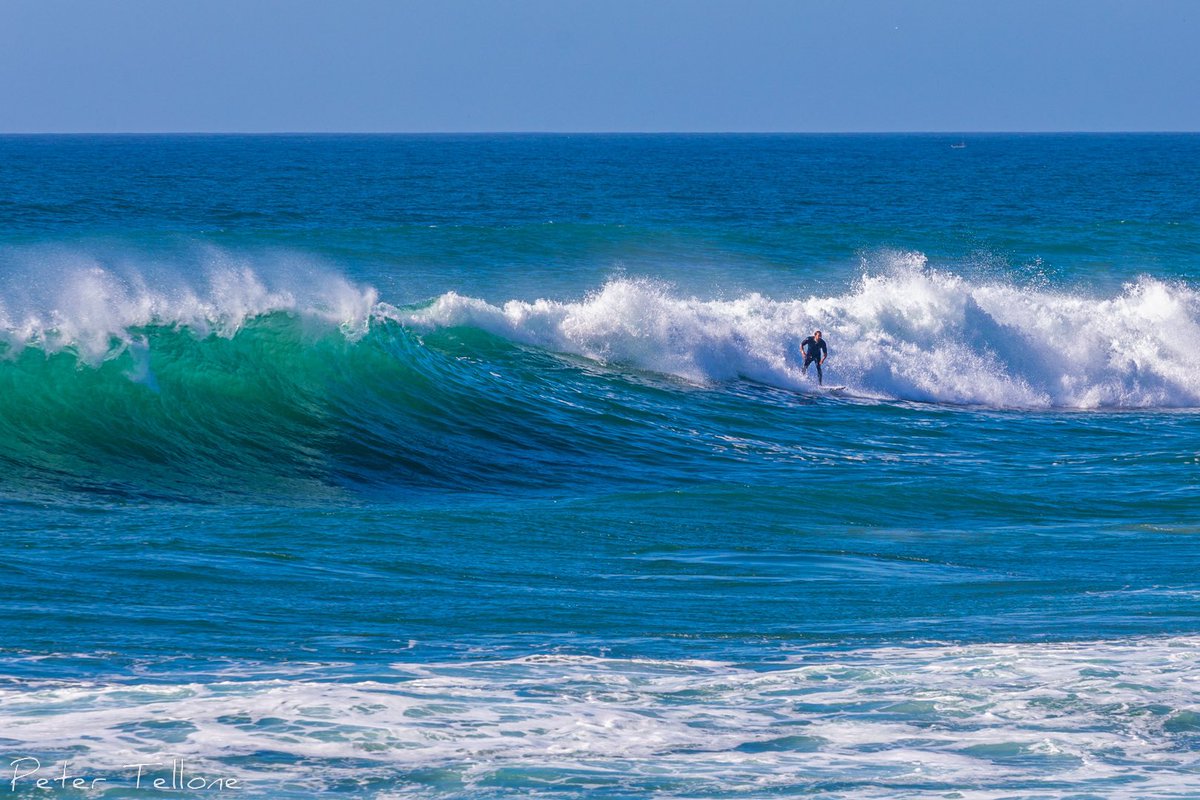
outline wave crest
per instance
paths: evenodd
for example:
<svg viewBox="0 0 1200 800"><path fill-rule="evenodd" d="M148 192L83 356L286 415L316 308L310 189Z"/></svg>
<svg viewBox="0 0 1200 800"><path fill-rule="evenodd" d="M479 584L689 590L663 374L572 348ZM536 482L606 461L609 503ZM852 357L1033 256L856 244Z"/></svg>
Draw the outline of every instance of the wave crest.
<svg viewBox="0 0 1200 800"><path fill-rule="evenodd" d="M229 338L251 320L282 312L342 327L348 334L362 335L379 300L375 289L356 285L325 266L292 253L241 256L211 247L201 247L157 262L143 255L133 260L124 254L108 257L62 248L8 249L0 260L8 279L0 303L0 341L11 354L31 345L50 354L67 350L92 367L119 354L127 345L144 340L140 330L154 325L187 328L200 337L214 334Z"/></svg>
<svg viewBox="0 0 1200 800"><path fill-rule="evenodd" d="M373 327L399 326L415 334L441 329L477 329L512 343L706 384L742 378L804 392L813 384L800 370L799 341L815 328L822 328L831 347L826 382L847 385L854 394L885 400L935 402L1002 408L1200 408L1200 293L1186 284L1144 277L1110 298L975 279L929 268L921 254L890 254L884 268L865 273L845 294L776 299L754 293L733 299L703 299L681 295L670 286L653 280L613 279L582 299L491 302L451 291L420 305L401 307L380 301L376 290L290 254L245 259L212 249L198 253L185 269L175 261L163 267L32 250L15 260L7 253L9 284L0 300L0 350L10 362L30 347L49 355L66 352L93 368L119 357L133 362L125 374L136 381L152 380L157 336L166 330L189 332L197 342L212 336L229 340L248 326L281 314L297 322L289 331L319 337L338 330L351 345ZM416 351L406 345L402 359ZM451 371L440 379L455 382Z"/></svg>
<svg viewBox="0 0 1200 800"><path fill-rule="evenodd" d="M499 305L449 292L415 312L384 308L384 314L414 328L475 327L520 343L700 382L746 378L786 388L802 389L810 385L799 369L798 342L815 328L822 329L831 348L826 377L864 396L893 400L936 402L1006 408L1171 408L1200 406L1200 294L1185 285L1145 277L1109 299L996 283L974 283L956 275L927 268L916 255L885 274L863 276L848 294L777 301L754 293L734 300L704 300L673 295L668 286L645 280L614 280L579 302L512 301Z"/></svg>

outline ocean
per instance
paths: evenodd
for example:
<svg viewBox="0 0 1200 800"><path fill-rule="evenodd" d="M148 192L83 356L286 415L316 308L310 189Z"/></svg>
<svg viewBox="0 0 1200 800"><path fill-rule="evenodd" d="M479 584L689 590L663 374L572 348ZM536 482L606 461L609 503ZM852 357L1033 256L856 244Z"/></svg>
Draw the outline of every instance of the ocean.
<svg viewBox="0 0 1200 800"><path fill-rule="evenodd" d="M0 793L20 797L250 796L254 797L573 798L1167 798L1200 797L1200 135L857 135L0 136ZM800 368L799 341L819 327L830 347L823 388Z"/></svg>

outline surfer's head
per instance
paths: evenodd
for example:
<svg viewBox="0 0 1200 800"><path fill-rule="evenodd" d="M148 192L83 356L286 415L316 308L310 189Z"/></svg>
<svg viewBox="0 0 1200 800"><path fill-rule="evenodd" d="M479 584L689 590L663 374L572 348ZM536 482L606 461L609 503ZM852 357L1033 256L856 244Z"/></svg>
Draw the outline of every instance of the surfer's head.
<svg viewBox="0 0 1200 800"><path fill-rule="evenodd" d="M822 334L820 330L815 330L813 334L814 338L820 339Z"/></svg>

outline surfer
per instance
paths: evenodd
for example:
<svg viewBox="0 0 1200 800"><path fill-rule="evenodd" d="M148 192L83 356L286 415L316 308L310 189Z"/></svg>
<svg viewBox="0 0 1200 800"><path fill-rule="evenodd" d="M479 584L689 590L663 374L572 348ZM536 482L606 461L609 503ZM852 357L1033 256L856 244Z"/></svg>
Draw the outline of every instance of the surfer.
<svg viewBox="0 0 1200 800"><path fill-rule="evenodd" d="M810 364L815 361L819 385L823 385L822 365L827 356L827 344L822 338L821 330L815 330L813 334L802 341L800 348L804 356L803 371L806 376Z"/></svg>

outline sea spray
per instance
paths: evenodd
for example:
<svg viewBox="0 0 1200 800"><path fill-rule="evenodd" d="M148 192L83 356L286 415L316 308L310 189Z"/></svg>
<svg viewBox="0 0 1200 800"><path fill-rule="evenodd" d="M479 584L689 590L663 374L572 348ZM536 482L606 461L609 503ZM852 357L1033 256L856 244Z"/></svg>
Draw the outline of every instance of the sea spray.
<svg viewBox="0 0 1200 800"><path fill-rule="evenodd" d="M186 328L199 338L212 334L229 338L249 320L279 312L337 326L353 336L364 332L378 297L375 289L355 284L320 261L295 252L260 252L240 254L208 245L197 244L158 257L139 251L96 252L57 245L0 248L0 265L9 277L0 293L0 341L11 353L30 345L49 353L66 349L91 366L118 354L147 326Z"/></svg>
<svg viewBox="0 0 1200 800"><path fill-rule="evenodd" d="M510 340L623 366L668 374L698 382L726 381L745 378L785 388L804 389L809 384L798 368L798 339L821 327L831 347L830 380L848 385L852 392L877 399L977 405L998 408L1182 408L1200 406L1200 294L1188 285L1146 277L1130 285L1117 297L1099 298L998 283L974 283L956 275L916 265L879 275L864 275L847 294L780 301L755 294L732 300L704 300L674 295L668 286L648 281L616 279L580 302L512 301L500 306L448 292L425 308L409 312L386 309L382 313L415 328L478 327Z"/></svg>

